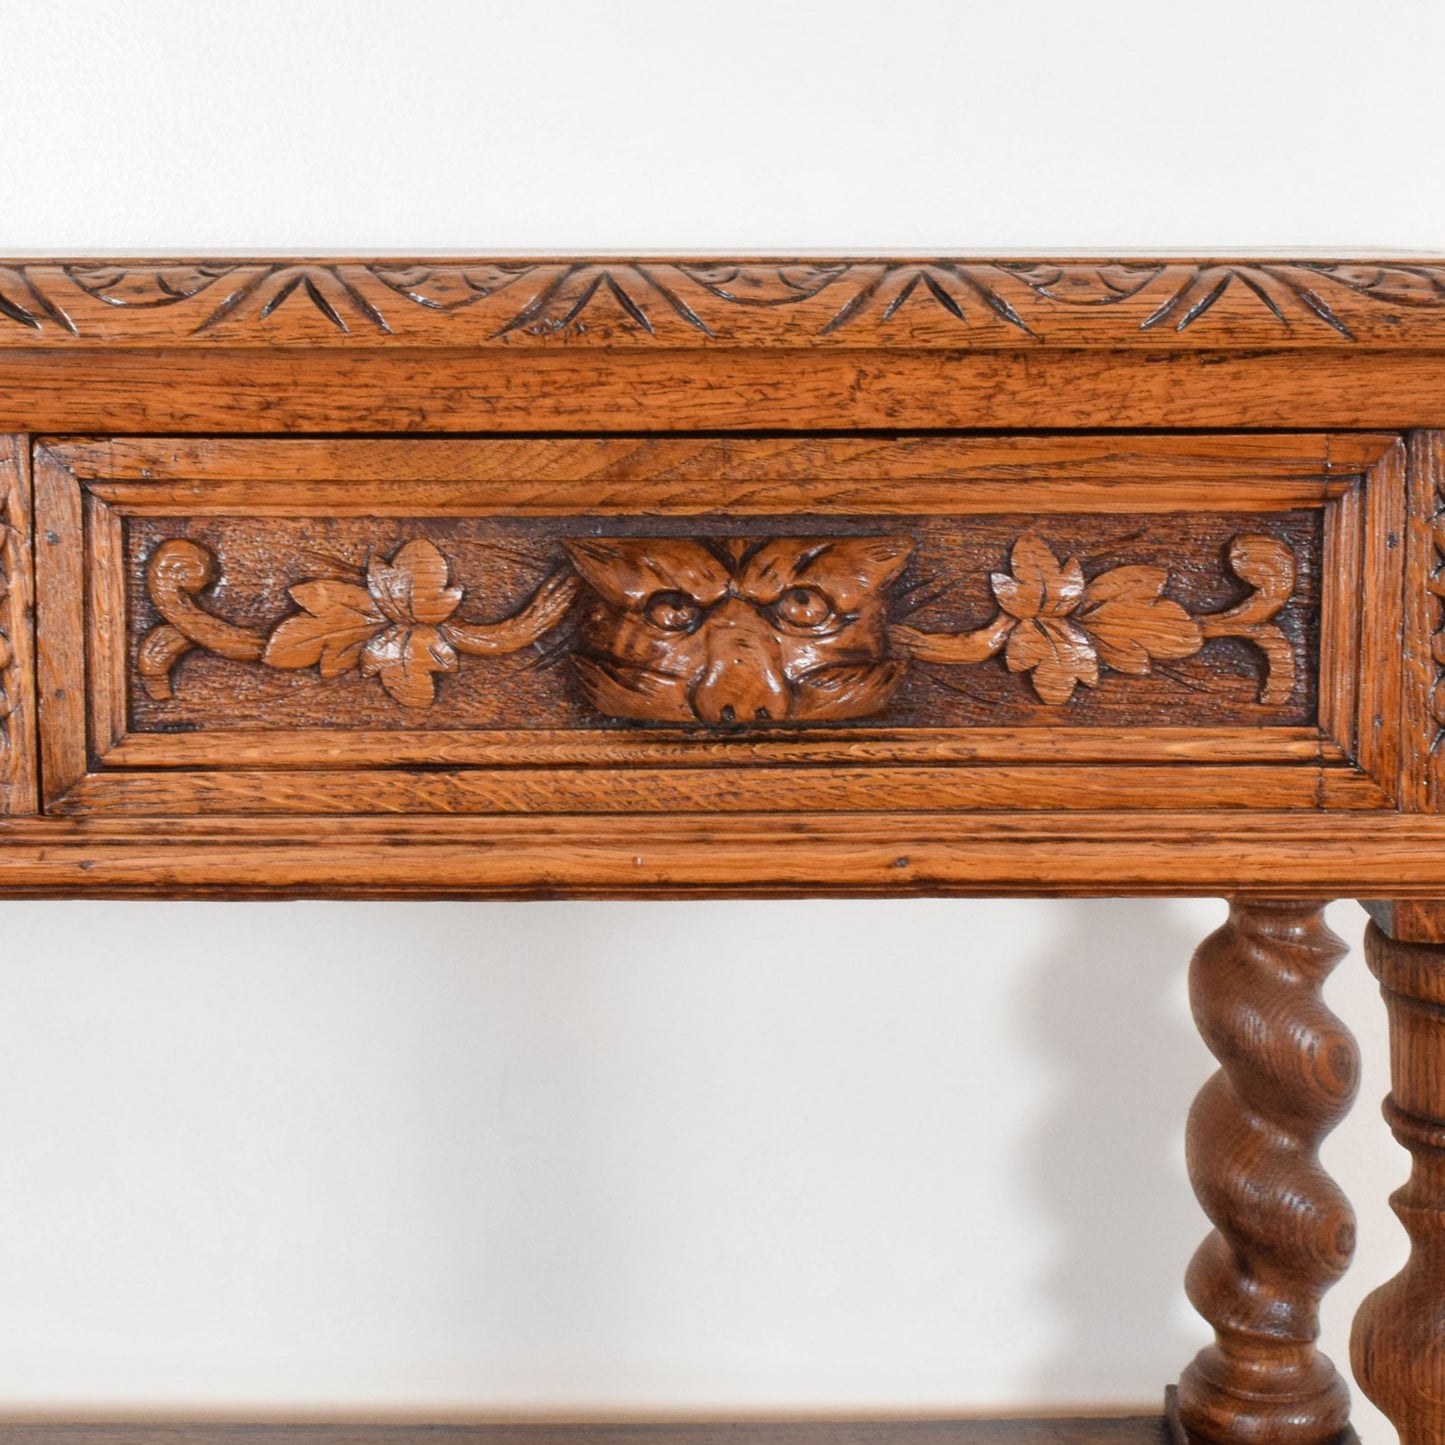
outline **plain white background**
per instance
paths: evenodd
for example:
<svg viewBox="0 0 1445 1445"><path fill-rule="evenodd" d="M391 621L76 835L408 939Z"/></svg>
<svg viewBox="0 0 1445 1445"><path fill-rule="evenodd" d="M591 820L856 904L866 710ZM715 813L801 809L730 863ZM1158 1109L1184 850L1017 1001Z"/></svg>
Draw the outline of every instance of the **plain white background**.
<svg viewBox="0 0 1445 1445"><path fill-rule="evenodd" d="M1182 1172L1181 1120L1210 1063L1189 1026L1182 981L1189 950L1223 915L1218 902L417 905L0 904L0 1411L501 1412L986 1411L1114 1405L1148 1408L1205 1334L1176 1283L1204 1227ZM0 252L675 250L1438 248L1445 244L1444 93L1425 62L1445 43L1445 8L1434 1L1145 3L617 3L263 0L237 5L0 0ZM1342 1361L1354 1302L1400 1264L1404 1237L1383 1202L1406 1168L1376 1113L1385 1086L1383 1016L1357 950L1330 989L1368 1054L1361 1104L1326 1152L1361 1211L1361 1256L1326 1308L1326 1346ZM1363 916L1346 903L1331 918L1356 946ZM1391 1433L1364 1404L1357 1421L1372 1442Z"/></svg>

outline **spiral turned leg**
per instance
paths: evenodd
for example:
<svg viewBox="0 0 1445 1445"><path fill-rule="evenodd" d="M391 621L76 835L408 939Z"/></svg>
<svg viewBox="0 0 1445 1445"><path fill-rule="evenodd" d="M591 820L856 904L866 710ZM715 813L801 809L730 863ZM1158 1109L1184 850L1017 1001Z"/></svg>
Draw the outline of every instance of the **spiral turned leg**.
<svg viewBox="0 0 1445 1445"><path fill-rule="evenodd" d="M1195 1255L1185 1279L1189 1299L1215 1329L1216 1342L1202 1350L1180 1379L1177 1401L1179 1424L1194 1438L1247 1445L1318 1445L1348 1431L1349 1391L1332 1363L1316 1349L1319 1299L1346 1269L1354 1247L1354 1217L1348 1202L1319 1164L1318 1145L1346 1112L1358 1086L1358 1055L1353 1037L1322 1001L1321 986L1346 949L1324 923L1322 906L1314 903L1235 902L1227 923L1200 945L1190 972L1191 997L1196 1023L1222 1068L1202 1089L1190 1114L1186 1141L1190 1174L1198 1199L1216 1227Z"/></svg>
<svg viewBox="0 0 1445 1445"><path fill-rule="evenodd" d="M1413 1157L1411 1178L1390 1201L1412 1240L1410 1257L1402 1273L1367 1297L1356 1318L1352 1341L1353 1368L1363 1390L1399 1430L1402 1445L1445 1445L1445 943L1397 941L1372 924L1366 936L1366 958L1381 983L1389 1014L1393 1081L1384 1111L1397 1138Z"/></svg>

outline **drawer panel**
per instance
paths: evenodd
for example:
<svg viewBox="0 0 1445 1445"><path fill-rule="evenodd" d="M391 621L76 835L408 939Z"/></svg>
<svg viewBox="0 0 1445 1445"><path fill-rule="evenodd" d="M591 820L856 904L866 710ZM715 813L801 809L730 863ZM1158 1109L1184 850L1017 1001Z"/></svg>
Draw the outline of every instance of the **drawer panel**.
<svg viewBox="0 0 1445 1445"><path fill-rule="evenodd" d="M51 440L36 447L45 804L53 812L482 812L1234 807L1391 807L1398 743L1399 538L1403 488L1380 483L1402 454L1392 436L1316 436L710 439L681 437L428 440Z"/></svg>

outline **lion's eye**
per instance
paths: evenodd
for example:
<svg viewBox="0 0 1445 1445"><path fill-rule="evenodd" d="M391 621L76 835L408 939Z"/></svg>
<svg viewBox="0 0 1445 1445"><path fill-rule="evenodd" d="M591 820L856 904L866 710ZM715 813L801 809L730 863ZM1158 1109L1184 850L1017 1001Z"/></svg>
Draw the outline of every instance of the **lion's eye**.
<svg viewBox="0 0 1445 1445"><path fill-rule="evenodd" d="M793 587L784 592L776 604L777 615L784 621L794 626L816 628L828 622L833 614L833 609L827 598L817 589L805 587Z"/></svg>
<svg viewBox="0 0 1445 1445"><path fill-rule="evenodd" d="M644 614L648 621L663 630L683 632L691 631L701 620L702 610L698 603L681 592L672 591L655 594L648 599L644 609Z"/></svg>

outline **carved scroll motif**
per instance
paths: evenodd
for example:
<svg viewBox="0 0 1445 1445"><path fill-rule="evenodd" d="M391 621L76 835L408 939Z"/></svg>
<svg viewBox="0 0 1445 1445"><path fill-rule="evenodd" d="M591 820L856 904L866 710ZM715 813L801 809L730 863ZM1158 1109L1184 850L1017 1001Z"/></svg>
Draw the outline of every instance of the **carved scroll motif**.
<svg viewBox="0 0 1445 1445"><path fill-rule="evenodd" d="M1229 310L1280 339L1354 341L1357 332L1397 326L1402 312L1445 309L1445 267L1429 263L1359 264L1300 260L1205 262L1043 262L936 258L927 260L767 262L624 260L422 262L212 261L141 265L126 263L0 264L0 342L36 334L80 340L155 337L158 328L174 339L242 339L255 333L320 332L368 339L403 338L415 323L444 322L474 342L627 340L694 345L746 334L756 342L842 341L875 331L884 341L915 335L926 344L960 344L976 332L1027 343L1048 341L1061 323L1076 340L1080 325L1102 344L1184 334Z"/></svg>
<svg viewBox="0 0 1445 1445"><path fill-rule="evenodd" d="M298 609L266 633L229 624L200 606L194 597L217 580L216 560L204 546L177 538L157 547L146 572L149 596L167 622L145 634L137 668L149 693L159 700L172 696L171 668L194 647L237 661L258 662L284 670L316 666L325 680L357 668L364 677L377 677L388 694L405 707L429 707L435 698L434 674L456 672L459 653L483 657L519 651L542 637L565 613L578 587L574 578L559 573L543 583L526 606L513 616L494 624L467 623L454 617L465 592L449 584L449 564L431 541L416 538L398 549L388 561L374 556L365 571L364 585L329 579L303 581L288 590Z"/></svg>
<svg viewBox="0 0 1445 1445"><path fill-rule="evenodd" d="M1178 659L1194 655L1213 637L1239 636L1257 645L1268 665L1259 701L1279 705L1291 696L1295 679L1294 653L1286 636L1270 621L1290 599L1295 581L1294 557L1288 546L1267 535L1241 535L1231 541L1227 558L1233 572L1254 589L1242 603L1221 613L1193 615L1163 594L1168 582L1167 568L1137 564L1111 569L1086 582L1077 557L1060 566L1049 546L1031 533L1014 544L1010 572L992 574L990 581L1000 611L992 621L976 631L957 634L926 633L901 624L892 628L892 638L920 661L947 664L975 664L1002 651L1009 670L1030 673L1036 693L1044 703L1067 704L1078 685L1096 686L1102 665L1124 674L1147 675L1155 659Z"/></svg>
<svg viewBox="0 0 1445 1445"><path fill-rule="evenodd" d="M513 616L485 625L457 618L466 590L452 581L449 562L431 541L413 538L387 559L375 554L356 580L304 579L287 589L296 610L267 629L238 626L214 614L197 600L218 578L216 556L194 540L167 539L151 555L146 574L148 596L164 620L141 640L137 671L153 699L170 698L175 664L192 649L285 670L316 667L324 680L355 671L377 679L393 701L413 709L434 704L437 676L457 672L460 655L492 656L518 652L552 632L578 600L576 628L565 634L578 687L599 713L624 720L718 725L856 719L882 714L912 665L972 666L1000 655L1010 672L1026 674L1040 702L1060 708L1107 670L1147 676L1156 660L1190 658L1215 638L1239 637L1261 649L1266 665L1259 701L1269 706L1288 702L1296 685L1291 642L1272 621L1294 593L1295 563L1290 547L1267 535L1237 535L1228 546L1228 565L1252 590L1240 604L1216 613L1193 613L1167 595L1168 569L1150 565L1117 566L1087 580L1076 556L1061 563L1041 536L1028 532L1014 541L1007 570L989 577L997 615L980 629L932 633L892 619L890 589L909 561L915 542L907 536L727 538L631 537L566 539L566 561Z"/></svg>

